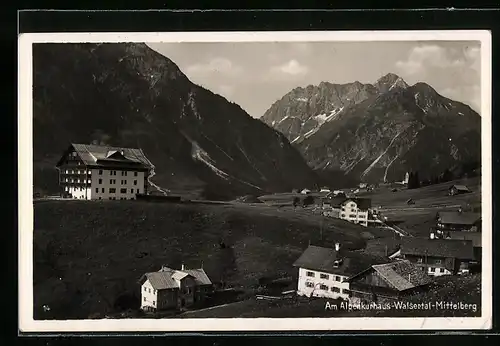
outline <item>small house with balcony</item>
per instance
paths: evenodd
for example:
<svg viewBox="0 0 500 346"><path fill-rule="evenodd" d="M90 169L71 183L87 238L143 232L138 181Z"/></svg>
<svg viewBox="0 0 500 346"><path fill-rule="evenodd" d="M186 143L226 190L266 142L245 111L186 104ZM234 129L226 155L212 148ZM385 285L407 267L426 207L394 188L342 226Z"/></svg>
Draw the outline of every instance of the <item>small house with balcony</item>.
<svg viewBox="0 0 500 346"><path fill-rule="evenodd" d="M410 237L403 237L401 240L400 250L398 252L397 257L408 260L416 265L425 273L431 276L435 276L464 274L469 272L470 263L474 260L473 243L469 240L437 239Z"/></svg>
<svg viewBox="0 0 500 346"><path fill-rule="evenodd" d="M456 211L443 211L437 213L436 218L436 224L438 233L444 233L447 231L460 231L481 232L481 214L479 213Z"/></svg>

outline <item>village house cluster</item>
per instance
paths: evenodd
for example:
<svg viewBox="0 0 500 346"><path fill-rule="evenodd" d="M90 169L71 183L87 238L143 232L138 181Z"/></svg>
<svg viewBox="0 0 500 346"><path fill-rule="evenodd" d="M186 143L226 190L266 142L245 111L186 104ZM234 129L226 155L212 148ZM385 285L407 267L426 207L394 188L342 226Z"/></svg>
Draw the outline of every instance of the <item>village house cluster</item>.
<svg viewBox="0 0 500 346"><path fill-rule="evenodd" d="M481 264L481 218L480 213L464 212L460 209L456 211L437 212L436 224L431 230L428 238L408 236L402 236L397 248L380 256L364 251L344 251L338 242L333 249L310 245L293 265L298 268L297 295L335 299L345 299L355 304L397 299L418 292L423 292L428 288L432 277L447 275L461 275L469 273L473 265ZM326 202L330 208L336 211L334 217L343 218L342 213L347 210L346 206L353 202L359 211L362 201L342 195L331 198ZM450 195L470 192L467 187L453 185L449 190ZM358 220L352 218L347 221L365 225Z"/></svg>
<svg viewBox="0 0 500 346"><path fill-rule="evenodd" d="M436 214L435 223L427 238L402 236L397 247L381 256L362 250L354 251L346 249L339 242L332 248L310 245L292 265L298 270L296 293L300 296L347 300L354 304L395 300L417 292L425 291L432 281L431 277L446 275L460 275L469 273L472 265L481 263L481 218L479 213L459 211L441 211ZM135 199L139 196L148 194L148 179L154 171L154 166L146 157L141 149L79 144L71 144L56 165L59 172L59 181L63 197L74 199L99 200L122 200ZM182 310L203 305L214 291L214 285L203 268L186 269L183 264L179 270L164 266L160 270L146 273L139 280L141 292L141 311ZM360 188L368 191L374 187L361 183L354 195L348 196L341 190L332 191L325 186L315 193L307 189L300 190L300 195L315 199L314 205L320 209L323 216L336 218L366 227L371 226L386 226L370 199L355 196ZM465 185L454 185L449 188L449 196L471 192ZM408 175L401 184L407 183Z"/></svg>

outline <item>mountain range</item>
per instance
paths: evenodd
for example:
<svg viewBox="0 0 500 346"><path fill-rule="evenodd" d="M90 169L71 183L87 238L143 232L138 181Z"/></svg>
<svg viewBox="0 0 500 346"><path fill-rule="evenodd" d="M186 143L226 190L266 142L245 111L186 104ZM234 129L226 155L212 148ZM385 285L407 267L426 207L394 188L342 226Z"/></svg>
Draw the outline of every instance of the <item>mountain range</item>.
<svg viewBox="0 0 500 346"><path fill-rule="evenodd" d="M34 188L47 193L54 193L59 189L55 164L70 143L88 143L141 148L156 167L151 181L164 191L188 191L194 198L229 199L240 195L284 191L303 186L315 186L317 179L316 175L282 133L249 116L241 107L210 91L192 83L172 61L143 44L129 43L99 44L35 44L33 48L33 114Z"/></svg>
<svg viewBox="0 0 500 346"><path fill-rule="evenodd" d="M465 166L478 166L480 161L481 126L481 116L467 105L442 96L426 83L417 83L411 86L398 76L390 72L371 85L357 82L342 84L323 82L316 86L310 85L304 88L295 88L273 104L260 119L265 123L283 133L302 154L310 166L324 178L348 178L358 181L377 182L402 180L406 172L418 171L421 179L430 179L447 169L459 171Z"/></svg>

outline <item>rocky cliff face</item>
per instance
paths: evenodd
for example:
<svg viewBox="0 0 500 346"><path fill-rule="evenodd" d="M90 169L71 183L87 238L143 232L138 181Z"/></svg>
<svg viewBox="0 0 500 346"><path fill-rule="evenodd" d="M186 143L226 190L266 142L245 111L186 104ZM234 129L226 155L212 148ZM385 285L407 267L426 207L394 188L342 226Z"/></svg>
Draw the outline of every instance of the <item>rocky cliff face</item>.
<svg viewBox="0 0 500 346"><path fill-rule="evenodd" d="M35 187L51 193L57 189L57 177L54 165L69 143L91 143L142 148L156 167L155 175L152 179L156 184L169 190L220 199L231 198L243 194L290 190L294 187L316 185L316 177L296 149L292 147L283 135L250 116L237 105L190 82L173 62L142 44L36 44L33 49L34 99L34 133Z"/></svg>
<svg viewBox="0 0 500 346"><path fill-rule="evenodd" d="M406 171L419 171L419 176L424 179L440 173L447 168L453 169L472 162L480 162L480 116L468 106L441 96L430 86L424 83L418 83L410 87L399 77L393 74L387 74L372 85L364 85L356 83L341 86L324 83L319 85L329 85L328 90L336 90L340 87L344 87L358 95L357 99L352 93L339 99L349 99L349 104L342 103L343 108L320 124L316 124L311 134L302 134L306 130L299 130L292 134L280 126L280 121L287 116L303 119L314 119L331 110L328 107L337 107L337 103L329 101L330 106L326 106L325 102L302 109L294 108L298 101L290 101L296 89L276 103L266 112L264 121L284 133L290 138L299 135L292 140L295 146L301 151L311 167L320 172L322 176L335 175L340 171L346 176L354 177L359 180L380 182L402 180ZM307 88L318 91L320 86Z"/></svg>

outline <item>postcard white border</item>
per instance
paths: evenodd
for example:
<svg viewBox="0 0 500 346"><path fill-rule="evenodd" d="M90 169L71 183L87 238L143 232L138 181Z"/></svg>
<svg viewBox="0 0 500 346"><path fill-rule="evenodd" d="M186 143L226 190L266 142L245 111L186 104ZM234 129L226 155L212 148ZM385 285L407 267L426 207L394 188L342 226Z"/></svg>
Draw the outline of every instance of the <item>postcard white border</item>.
<svg viewBox="0 0 500 346"><path fill-rule="evenodd" d="M492 218L491 123L492 114L491 103L491 33L485 30L446 30L442 31L333 31L259 32L183 32L137 33L28 33L19 35L18 68L18 128L19 230L18 234L19 248L19 327L21 332L192 332L214 331L219 332L242 331L329 331L400 330L470 330L491 328L492 312ZM482 243L489 245L482 248L482 316L466 318L439 318L435 317L419 318L266 318L138 319L66 320L33 320L33 198L32 189L33 185L32 120L33 113L32 92L32 44L60 42L74 43L81 42L279 42L302 42L338 41L346 41L481 41L481 52L482 174L481 180L482 194L483 236Z"/></svg>

